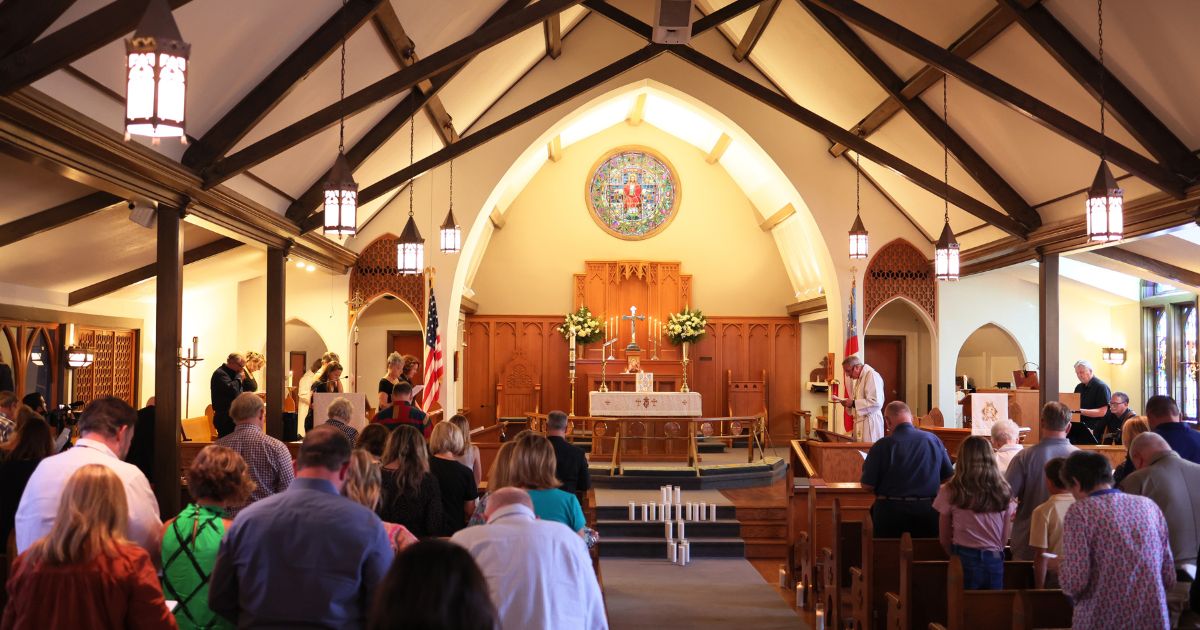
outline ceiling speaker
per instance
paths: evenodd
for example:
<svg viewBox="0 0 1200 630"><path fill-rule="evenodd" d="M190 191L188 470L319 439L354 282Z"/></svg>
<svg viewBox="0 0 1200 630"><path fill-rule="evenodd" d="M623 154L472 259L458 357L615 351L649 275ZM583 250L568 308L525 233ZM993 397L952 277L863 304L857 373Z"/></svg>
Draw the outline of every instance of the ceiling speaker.
<svg viewBox="0 0 1200 630"><path fill-rule="evenodd" d="M692 0L656 0L654 7L652 41L661 44L686 45L690 39L693 14Z"/></svg>
<svg viewBox="0 0 1200 630"><path fill-rule="evenodd" d="M153 205L143 202L135 201L131 201L127 203L130 210L129 220L145 228L149 229L154 227L156 223L156 209Z"/></svg>

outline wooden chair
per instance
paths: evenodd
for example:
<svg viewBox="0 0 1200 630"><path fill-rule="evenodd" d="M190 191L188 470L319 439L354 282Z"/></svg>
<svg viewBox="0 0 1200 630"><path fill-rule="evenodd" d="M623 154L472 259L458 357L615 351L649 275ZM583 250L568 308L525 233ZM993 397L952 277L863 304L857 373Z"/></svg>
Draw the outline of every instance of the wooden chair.
<svg viewBox="0 0 1200 630"><path fill-rule="evenodd" d="M943 413L936 407L932 407L926 416L922 416L917 419L917 426L922 428L927 427L945 427L945 421Z"/></svg>
<svg viewBox="0 0 1200 630"><path fill-rule="evenodd" d="M757 441L761 455L763 447L761 436L767 437L768 408L767 406L768 396L766 370L761 371L761 380L753 381L737 381L733 380L732 370L727 370L726 378L727 394L727 413L729 417L742 416L753 416L759 418L755 426L751 426L747 439L751 442L748 462L753 460L753 443ZM731 449L733 438L729 438L728 442ZM736 432L731 429L730 433Z"/></svg>
<svg viewBox="0 0 1200 630"><path fill-rule="evenodd" d="M517 353L501 371L496 388L496 412L498 421L508 418L524 419L528 413L540 414L541 385L534 366L522 353Z"/></svg>

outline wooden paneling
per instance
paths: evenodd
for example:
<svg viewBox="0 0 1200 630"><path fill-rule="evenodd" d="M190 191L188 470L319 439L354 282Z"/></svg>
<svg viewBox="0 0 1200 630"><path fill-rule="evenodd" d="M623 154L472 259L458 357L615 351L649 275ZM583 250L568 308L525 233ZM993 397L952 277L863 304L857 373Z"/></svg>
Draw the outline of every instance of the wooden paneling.
<svg viewBox="0 0 1200 630"><path fill-rule="evenodd" d="M138 330L132 330L79 327L75 330L78 345L88 347L95 351L95 360L91 366L74 370L74 395L76 399L86 401L109 395L117 396L136 408L141 405L137 397L137 377L140 351Z"/></svg>
<svg viewBox="0 0 1200 630"><path fill-rule="evenodd" d="M690 304L691 275L681 273L680 262L622 261L585 261L585 273L575 275L574 309L586 306L600 320L629 314L629 305L637 305L639 314L662 321ZM635 325L639 344L646 352L651 349L651 333L649 321L636 321ZM657 352L661 359L681 360L680 350L666 342L664 337L657 342L661 344ZM611 333L619 338L616 348L624 348L629 342L629 323L623 321ZM584 351L582 357L599 359L599 344L593 344Z"/></svg>
<svg viewBox="0 0 1200 630"><path fill-rule="evenodd" d="M732 317L708 316L708 335L689 349L689 388L702 394L704 417L727 416L726 371L732 371L733 380L755 380L766 369L770 434L780 439L791 435L792 413L798 408L801 385L799 359L800 348L798 323L786 317ZM541 383L541 410L568 409L567 343L555 329L561 321L561 315L467 315L465 324L464 375L464 408L469 409L472 426L488 426L496 420L495 389L500 372L519 353L532 363ZM601 365L597 343L596 348L585 351L586 358L577 361L576 415L587 415L587 391L599 378ZM682 366L679 360L665 358L660 351L660 361L647 360L648 350L644 345L643 368L666 379L678 381ZM624 369L624 350L616 350L616 360L608 363L608 374L615 375Z"/></svg>

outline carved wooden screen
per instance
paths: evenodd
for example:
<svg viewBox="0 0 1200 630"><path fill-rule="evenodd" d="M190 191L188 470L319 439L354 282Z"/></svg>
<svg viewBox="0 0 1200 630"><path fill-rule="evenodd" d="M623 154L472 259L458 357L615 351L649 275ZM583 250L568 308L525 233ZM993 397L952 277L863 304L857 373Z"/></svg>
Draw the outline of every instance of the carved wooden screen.
<svg viewBox="0 0 1200 630"><path fill-rule="evenodd" d="M357 291L367 303L385 294L390 294L403 301L424 321L426 316L425 280L423 274L411 275L401 274L397 267L397 236L392 234L384 234L364 248L351 272L348 297L353 297Z"/></svg>
<svg viewBox="0 0 1200 630"><path fill-rule="evenodd" d="M875 311L894 297L901 296L910 300L936 321L936 286L932 271L932 263L915 246L903 239L897 239L886 245L875 254L868 265L864 279L864 321L869 321Z"/></svg>
<svg viewBox="0 0 1200 630"><path fill-rule="evenodd" d="M586 305L597 318L628 315L630 306L637 306L638 314L664 321L671 315L690 305L691 275L681 273L680 262L624 261L586 261L584 274L575 274L574 309ZM649 350L649 321L637 321L636 325L639 344L643 349ZM661 358L668 360L680 359L679 350L664 341L658 353ZM623 349L629 341L629 322L622 320L617 328L619 339L617 346ZM584 358L599 358L599 344L594 344L585 349Z"/></svg>
<svg viewBox="0 0 1200 630"><path fill-rule="evenodd" d="M97 328L78 326L76 330L76 340L78 345L95 350L95 360L91 366L74 370L74 395L77 400L90 401L103 396L112 395L122 399L135 407L139 407L137 387L139 344L138 330Z"/></svg>

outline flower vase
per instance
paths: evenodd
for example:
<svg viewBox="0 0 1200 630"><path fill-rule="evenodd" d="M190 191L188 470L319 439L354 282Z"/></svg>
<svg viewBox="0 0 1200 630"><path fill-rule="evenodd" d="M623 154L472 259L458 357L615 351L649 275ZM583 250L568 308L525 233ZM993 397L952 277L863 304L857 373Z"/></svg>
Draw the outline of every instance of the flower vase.
<svg viewBox="0 0 1200 630"><path fill-rule="evenodd" d="M690 391L687 383L688 371L688 365L689 361L688 356L688 349L689 343L685 341L682 344L682 366L683 370L682 377L682 383L680 391L685 393Z"/></svg>

